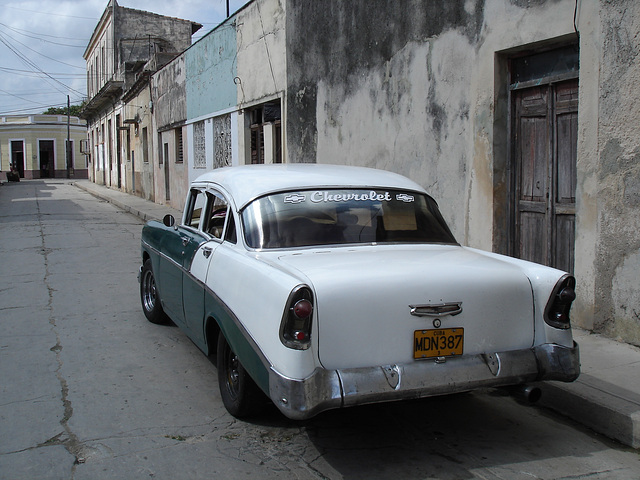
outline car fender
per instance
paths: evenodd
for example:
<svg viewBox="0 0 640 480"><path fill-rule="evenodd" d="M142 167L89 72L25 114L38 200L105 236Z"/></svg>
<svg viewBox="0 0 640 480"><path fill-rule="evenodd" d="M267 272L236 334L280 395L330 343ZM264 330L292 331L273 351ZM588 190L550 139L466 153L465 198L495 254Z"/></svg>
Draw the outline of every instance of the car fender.
<svg viewBox="0 0 640 480"><path fill-rule="evenodd" d="M467 247L462 247L468 250L511 264L520 268L527 277L531 285L534 300L535 324L535 331L534 344L539 345L547 343L553 343L571 348L573 344L573 337L570 329L560 329L552 327L545 322L543 317L546 305L556 285L567 273L563 271L532 262L503 255Z"/></svg>
<svg viewBox="0 0 640 480"><path fill-rule="evenodd" d="M250 368L257 368L257 358L265 370L274 369L287 377L301 379L311 375L318 365L313 347L307 350L295 350L285 346L280 340L279 331L287 300L291 292L296 286L307 283L304 279L282 269L274 268L269 261L263 261L259 252L246 252L229 245L223 244L212 255L206 282L207 311L210 316L216 319L227 339L247 370L254 376Z"/></svg>

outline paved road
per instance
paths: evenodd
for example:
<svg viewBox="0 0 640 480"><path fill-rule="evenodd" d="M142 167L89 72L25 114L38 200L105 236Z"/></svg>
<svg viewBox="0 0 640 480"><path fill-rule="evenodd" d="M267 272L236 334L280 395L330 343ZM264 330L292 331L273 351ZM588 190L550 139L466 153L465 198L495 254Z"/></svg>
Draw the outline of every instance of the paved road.
<svg viewBox="0 0 640 480"><path fill-rule="evenodd" d="M489 392L328 412L301 424L285 419L274 409L252 422L239 422L225 412L218 395L215 366L176 328L148 324L139 308L137 276L141 221L63 180L21 182L0 187L0 479L191 479L204 478L385 479L389 478L484 479L640 479L640 455L542 409L522 406L510 398Z"/></svg>

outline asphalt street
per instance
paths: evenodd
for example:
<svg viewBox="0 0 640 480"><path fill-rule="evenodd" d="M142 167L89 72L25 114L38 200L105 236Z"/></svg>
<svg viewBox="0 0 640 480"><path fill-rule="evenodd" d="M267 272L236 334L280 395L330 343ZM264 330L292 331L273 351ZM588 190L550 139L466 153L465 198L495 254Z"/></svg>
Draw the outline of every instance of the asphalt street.
<svg viewBox="0 0 640 480"><path fill-rule="evenodd" d="M218 396L215 366L175 327L149 324L140 310L137 280L141 219L62 180L34 181L0 186L0 459L0 479L193 479L206 478L385 479L389 478L482 479L640 479L640 454L545 408L525 406L497 392L481 392L409 402L376 405L326 412L306 422L288 421L274 409L251 421L237 421L226 412Z"/></svg>

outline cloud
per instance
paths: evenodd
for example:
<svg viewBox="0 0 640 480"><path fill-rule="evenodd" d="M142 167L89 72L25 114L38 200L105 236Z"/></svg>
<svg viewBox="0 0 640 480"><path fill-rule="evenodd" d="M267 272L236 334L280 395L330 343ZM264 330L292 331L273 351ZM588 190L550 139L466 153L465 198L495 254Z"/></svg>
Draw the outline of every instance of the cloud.
<svg viewBox="0 0 640 480"><path fill-rule="evenodd" d="M86 95L86 65L82 55L99 20L107 5L109 0L0 0L0 114L41 113L51 106L65 106L68 94L72 104L80 103ZM126 7L189 20L202 24L203 28L193 36L196 40L218 25L226 16L226 0L118 0L118 5ZM231 14L246 4L247 0L229 0Z"/></svg>

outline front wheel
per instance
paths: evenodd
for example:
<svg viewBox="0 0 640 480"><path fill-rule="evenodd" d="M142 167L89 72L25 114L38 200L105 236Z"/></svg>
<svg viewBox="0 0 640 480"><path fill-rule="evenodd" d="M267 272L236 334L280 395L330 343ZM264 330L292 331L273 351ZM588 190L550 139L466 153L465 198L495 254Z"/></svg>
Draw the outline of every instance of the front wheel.
<svg viewBox="0 0 640 480"><path fill-rule="evenodd" d="M157 291L151 260L147 259L143 265L140 278L140 294L142 309L147 319L151 322L157 324L166 324L168 319L160 303L160 298Z"/></svg>
<svg viewBox="0 0 640 480"><path fill-rule="evenodd" d="M218 382L222 400L225 407L230 414L238 418L247 417L258 414L262 409L266 400L264 395L246 371L240 361L237 355L232 349L221 331L218 336L217 353Z"/></svg>

